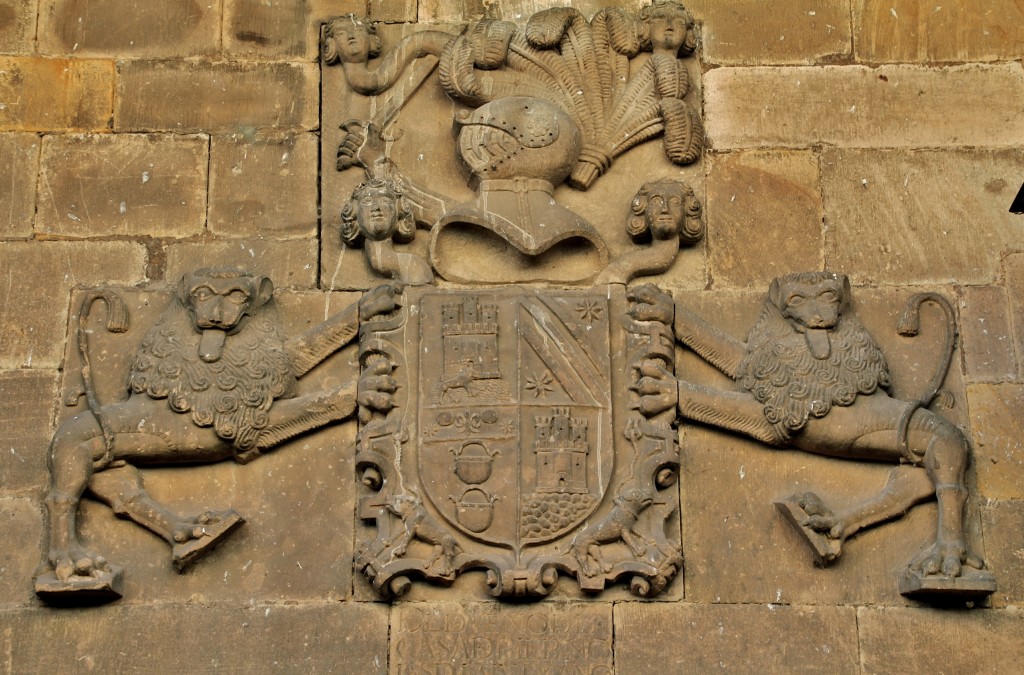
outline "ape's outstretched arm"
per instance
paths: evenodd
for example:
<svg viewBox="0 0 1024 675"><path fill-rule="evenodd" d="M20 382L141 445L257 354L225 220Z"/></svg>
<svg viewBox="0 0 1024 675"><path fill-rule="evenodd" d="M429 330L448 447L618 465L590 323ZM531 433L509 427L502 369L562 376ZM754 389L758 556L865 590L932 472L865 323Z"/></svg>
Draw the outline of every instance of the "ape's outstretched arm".
<svg viewBox="0 0 1024 675"><path fill-rule="evenodd" d="M702 358L734 380L740 364L746 353L746 344L713 326L693 312L677 304L675 308L674 330L677 340L691 349Z"/></svg>

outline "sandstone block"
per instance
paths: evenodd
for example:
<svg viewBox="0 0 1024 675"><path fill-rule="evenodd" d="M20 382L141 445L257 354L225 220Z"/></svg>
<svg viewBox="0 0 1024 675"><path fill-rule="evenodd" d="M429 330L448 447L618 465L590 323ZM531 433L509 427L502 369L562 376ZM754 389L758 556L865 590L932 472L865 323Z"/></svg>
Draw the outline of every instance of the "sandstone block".
<svg viewBox="0 0 1024 675"><path fill-rule="evenodd" d="M300 287L310 288L316 286L317 270L317 245L314 239L302 239L279 241L248 239L250 240L211 241L204 243L178 243L167 246L167 265L165 277L169 282L176 282L186 272L203 267L218 266L233 266L270 277L278 288Z"/></svg>
<svg viewBox="0 0 1024 675"><path fill-rule="evenodd" d="M1014 341L1016 354L1018 358L1019 379L1024 382L1024 253L1013 253L1004 259L1005 286L1007 291L1011 315L1012 328L1011 335Z"/></svg>
<svg viewBox="0 0 1024 675"><path fill-rule="evenodd" d="M3 477L2 488L6 490L43 489L47 485L48 475L46 462L52 428L52 412L57 401L56 381L58 376L55 371L34 369L0 372L0 400L5 401L0 411L0 428L4 429L4 445L0 447L0 473Z"/></svg>
<svg viewBox="0 0 1024 675"><path fill-rule="evenodd" d="M0 130L49 131L74 130L105 130L109 124L114 77L114 66L110 61L95 60L0 56L0 102L5 103L0 109Z"/></svg>
<svg viewBox="0 0 1024 675"><path fill-rule="evenodd" d="M1017 368L1006 294L1002 287L967 287L961 300L961 328L963 339L963 351L967 380L974 382L1000 382L1015 379Z"/></svg>
<svg viewBox="0 0 1024 675"><path fill-rule="evenodd" d="M59 366L67 321L67 300L70 289L77 284L93 286L101 283L132 284L141 282L145 276L146 253L143 245L126 242L30 242L0 242L0 269L19 270L18 274L9 275L9 286L0 309L0 368L36 367L51 368Z"/></svg>
<svg viewBox="0 0 1024 675"><path fill-rule="evenodd" d="M822 202L819 190L818 161L813 153L767 151L713 155L708 158L710 165L707 196L708 250L710 273L715 287L766 288L773 278L792 272L820 268L822 257Z"/></svg>
<svg viewBox="0 0 1024 675"><path fill-rule="evenodd" d="M49 136L44 139L41 178L45 198L41 201L36 223L37 231L65 236L84 237L111 235L182 237L201 233L206 222L207 138L198 136L104 134L84 136Z"/></svg>
<svg viewBox="0 0 1024 675"><path fill-rule="evenodd" d="M257 0L229 0L225 5L224 37L226 49L233 55L252 58L309 57L310 46L315 56L316 30L306 21L310 9L309 0L264 2ZM340 9L337 13L346 13Z"/></svg>
<svg viewBox="0 0 1024 675"><path fill-rule="evenodd" d="M237 137L214 137L211 148L209 227L215 234L230 236L253 236L270 238L317 237L317 185L318 137L312 133L279 137L252 139Z"/></svg>
<svg viewBox="0 0 1024 675"><path fill-rule="evenodd" d="M950 281L967 284L990 284L999 274L999 252L1019 245L1019 217L1007 212L1024 169L1024 152L1017 150L991 150L900 152L869 150L830 149L823 152L822 171L826 226L826 263L831 269L848 272L857 283L942 283Z"/></svg>
<svg viewBox="0 0 1024 675"><path fill-rule="evenodd" d="M613 665L611 605L555 603L524 606L490 603L464 605L448 603L409 603L396 606L392 621L391 670L398 673L427 672L582 672L611 675Z"/></svg>
<svg viewBox="0 0 1024 675"><path fill-rule="evenodd" d="M249 133L261 129L316 129L319 103L317 93L318 71L313 64L291 63L234 63L128 61L119 63L120 78L116 93L114 120L117 131L166 130L182 133L205 131L216 133Z"/></svg>
<svg viewBox="0 0 1024 675"><path fill-rule="evenodd" d="M1024 95L1024 68L1018 63L978 65L929 69L910 66L843 66L783 68L718 68L705 73L705 124L715 149L766 146L788 146L805 147L819 143L848 147L1014 146L1024 134L1024 116L1020 116L1018 103Z"/></svg>
<svg viewBox="0 0 1024 675"><path fill-rule="evenodd" d="M1024 499L1024 439L1020 436L1021 422L1024 417L1024 386L1013 384L996 385L973 385L968 388L968 400L970 408L978 486L981 496L990 499Z"/></svg>
<svg viewBox="0 0 1024 675"><path fill-rule="evenodd" d="M42 507L38 501L26 498L0 497L0 537L9 544L0 568L0 597L5 605L28 605L32 603L32 578L34 570L39 563L43 536L43 526ZM4 629L0 627L0 644L4 639ZM0 626L4 620L0 618Z"/></svg>
<svg viewBox="0 0 1024 675"><path fill-rule="evenodd" d="M32 52L37 8L37 0L0 0L0 51L11 53L25 52Z"/></svg>
<svg viewBox="0 0 1024 675"><path fill-rule="evenodd" d="M866 608L857 609L863 673L926 672L977 672L980 668L990 672L1008 672L1017 670L1024 656L1024 622L1016 611L976 610L968 614L940 609Z"/></svg>
<svg viewBox="0 0 1024 675"><path fill-rule="evenodd" d="M1020 606L1024 601L1024 565L1020 564L1024 556L1024 546L1019 535L1024 527L1024 501L1015 499L1003 501L992 500L982 507L982 520L986 543L986 563L996 577L998 587L991 600L993 606Z"/></svg>
<svg viewBox="0 0 1024 675"><path fill-rule="evenodd" d="M367 4L367 14L371 20L391 23L416 21L417 15L417 0L369 0Z"/></svg>
<svg viewBox="0 0 1024 675"><path fill-rule="evenodd" d="M8 672L66 671L71 663L80 671L111 672L139 671L146 672L335 672L386 673L388 609L383 605L330 603L292 606L260 606L210 607L188 604L148 606L116 605L82 611L48 611L11 609L0 612L0 639L6 647L0 662Z"/></svg>
<svg viewBox="0 0 1024 675"><path fill-rule="evenodd" d="M703 57L712 63L729 64L784 64L813 63L850 54L850 4L841 0L801 0L774 5L769 12L759 0L690 0L684 4L697 19L703 23Z"/></svg>
<svg viewBox="0 0 1024 675"><path fill-rule="evenodd" d="M784 606L664 604L619 603L615 610L615 669L621 673L720 672L859 673L856 615L854 608Z"/></svg>
<svg viewBox="0 0 1024 675"><path fill-rule="evenodd" d="M859 60L871 62L913 62L986 61L1021 58L1024 41L1024 7L1013 0L988 0L983 3L964 2L948 3L937 0L857 0L853 3L855 52Z"/></svg>
<svg viewBox="0 0 1024 675"><path fill-rule="evenodd" d="M0 184L6 187L0 193L0 238L29 237L32 233L32 219L35 212L36 198L36 183L39 165L40 142L36 134L6 133L0 135L0 153L5 159L0 168Z"/></svg>
<svg viewBox="0 0 1024 675"><path fill-rule="evenodd" d="M84 55L158 57L211 55L217 50L220 24L219 4L194 0L169 0L153 3L142 0L43 0L40 15L39 38L40 50L45 53Z"/></svg>

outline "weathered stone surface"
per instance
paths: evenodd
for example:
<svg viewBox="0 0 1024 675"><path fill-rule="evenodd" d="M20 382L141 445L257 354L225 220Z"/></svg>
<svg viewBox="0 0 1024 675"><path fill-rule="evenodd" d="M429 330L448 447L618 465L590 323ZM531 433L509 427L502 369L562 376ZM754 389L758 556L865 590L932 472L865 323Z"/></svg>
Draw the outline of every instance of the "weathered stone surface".
<svg viewBox="0 0 1024 675"><path fill-rule="evenodd" d="M703 23L703 54L705 59L713 63L730 64L786 64L809 63L849 55L851 50L849 3L842 0L800 0L774 5L771 11L763 11L764 5L757 0L688 0L685 5L695 18Z"/></svg>
<svg viewBox="0 0 1024 675"><path fill-rule="evenodd" d="M3 478L1 487L5 490L43 489L47 483L48 475L46 461L52 427L51 420L56 398L56 387L57 375L55 371L34 369L0 372L0 400L5 401L0 411L0 429L4 430L0 450L0 474Z"/></svg>
<svg viewBox="0 0 1024 675"><path fill-rule="evenodd" d="M908 66L844 66L781 68L718 68L705 73L705 124L715 149L766 146L788 146L807 147L821 142L842 147L881 147L1013 146L1024 136L1024 118L1019 113L1019 102L1024 95L1024 70L1019 62L988 66L977 65L931 69Z"/></svg>
<svg viewBox="0 0 1024 675"><path fill-rule="evenodd" d="M147 489L154 499L180 515L234 509L246 519L245 524L181 575L172 569L171 552L165 541L131 522L116 518L107 506L91 500L83 501L78 528L85 545L124 569L124 594L129 601L147 602L162 601L240 602L332 599L341 601L350 595L352 573L353 465L351 449L355 442L355 424L341 423L292 439L244 466L230 460L218 463L141 469ZM130 355L171 299L171 293L118 291L130 309L130 331L117 335L93 329L90 351L97 397L103 404L124 399ZM358 299L353 295L278 291L275 296L287 337L296 336ZM332 356L300 380L299 394L325 390L355 379L357 372L354 348ZM70 342L65 389L80 388L74 344ZM61 407L64 418L84 411L83 398L77 407ZM154 400L155 406L167 406L166 400Z"/></svg>
<svg viewBox="0 0 1024 675"><path fill-rule="evenodd" d="M1017 372L1017 361L1015 354L1006 294L1003 288L991 286L987 287L968 287L964 292L961 302L961 328L963 340L963 351L966 375L969 382L1000 382L1014 379Z"/></svg>
<svg viewBox="0 0 1024 675"><path fill-rule="evenodd" d="M947 3L940 0L857 0L853 3L855 52L859 60L871 62L985 61L1021 58L1024 41L1024 8L1013 0L988 0L982 3L968 2Z"/></svg>
<svg viewBox="0 0 1024 675"><path fill-rule="evenodd" d="M37 367L57 367L60 363L66 327L68 291L76 284L93 285L102 283L131 284L142 282L145 272L145 248L140 244L125 242L0 242L0 269L19 270L18 274L9 274L7 289L0 305L0 368Z"/></svg>
<svg viewBox="0 0 1024 675"><path fill-rule="evenodd" d="M116 94L114 120L117 131L150 130L167 130L183 133L201 131L220 133L248 133L260 129L314 129L317 125L318 98L316 92L318 76L315 65L300 63L232 63L128 61L119 64L120 77Z"/></svg>
<svg viewBox="0 0 1024 675"><path fill-rule="evenodd" d="M177 281L186 272L203 267L216 266L235 266L251 272L268 276L274 281L276 287L312 287L316 285L317 265L316 240L302 239L279 241L256 239L240 240L178 243L167 246L167 265L164 279L172 282Z"/></svg>
<svg viewBox="0 0 1024 675"><path fill-rule="evenodd" d="M30 52L33 47L32 43L34 38L37 6L37 0L0 0L0 51L12 53L23 52Z"/></svg>
<svg viewBox="0 0 1024 675"><path fill-rule="evenodd" d="M36 222L37 231L65 236L84 237L111 235L182 237L201 233L206 217L207 138L198 136L115 134L81 136L47 136L43 142L40 205Z"/></svg>
<svg viewBox="0 0 1024 675"><path fill-rule="evenodd" d="M317 182L318 138L313 133L253 139L238 137L213 137L211 147L209 225L211 231L219 235L234 236L253 236L270 238L315 237L317 233Z"/></svg>
<svg viewBox="0 0 1024 675"><path fill-rule="evenodd" d="M0 538L8 543L7 552L0 561L0 594L3 604L26 605L31 602L32 594L31 578L38 561L37 555L43 535L43 524L42 507L38 501L26 498L0 497ZM4 629L0 627L0 645L4 640ZM2 615L0 615L0 626L4 625Z"/></svg>
<svg viewBox="0 0 1024 675"><path fill-rule="evenodd" d="M1024 543L1019 535L1024 529L1024 501L1014 499L1003 501L991 500L982 507L981 514L986 543L986 563L996 576L998 587L991 601L994 607L1010 605L1019 607L1024 601Z"/></svg>
<svg viewBox="0 0 1024 675"><path fill-rule="evenodd" d="M982 670L995 673L1016 671L1024 658L1024 623L1020 614L1014 611L976 610L969 613L937 609L865 608L857 609L863 673L975 672Z"/></svg>
<svg viewBox="0 0 1024 675"><path fill-rule="evenodd" d="M1024 152L1018 150L893 152L889 151L832 149L823 151L822 174L826 219L826 262L830 269L847 271L855 283L941 283L951 281L968 284L985 284L994 281L999 271L999 253L1020 244L1020 217L1007 212L1024 170Z"/></svg>
<svg viewBox="0 0 1024 675"><path fill-rule="evenodd" d="M262 605L209 607L190 604L146 606L121 605L83 610L46 611L10 610L0 611L0 644L5 644L0 663L8 672L66 671L71 663L82 672L168 671L187 672L233 671L286 672L337 672L386 673L388 608L382 605L333 603L299 606Z"/></svg>
<svg viewBox="0 0 1024 675"><path fill-rule="evenodd" d="M522 606L503 604L409 603L396 606L392 623L390 670L397 673L416 672L576 672L607 674L612 673L612 613L610 605L554 604Z"/></svg>
<svg viewBox="0 0 1024 675"><path fill-rule="evenodd" d="M984 497L990 499L1024 499L1024 439L1021 434L1021 421L1024 417L1024 385L1012 384L996 385L971 385L967 392L971 415L971 425L974 437L975 459L979 492Z"/></svg>
<svg viewBox="0 0 1024 675"><path fill-rule="evenodd" d="M59 54L157 57L210 55L217 51L220 25L219 3L196 0L166 0L155 4L144 0L43 0L40 10L39 42L41 52Z"/></svg>
<svg viewBox="0 0 1024 675"><path fill-rule="evenodd" d="M856 614L853 608L827 607L666 604L621 603L615 606L615 670L622 673L717 672L858 673L858 656Z"/></svg>
<svg viewBox="0 0 1024 675"><path fill-rule="evenodd" d="M313 35L307 35L308 0L298 0L266 2L258 0L228 0L225 4L224 39L226 49L233 55L245 57L286 57L307 56L307 44L312 41Z"/></svg>
<svg viewBox="0 0 1024 675"><path fill-rule="evenodd" d="M715 287L766 288L773 278L789 273L819 267L822 260L822 201L819 191L818 160L811 152L768 151L732 153L711 156L707 196L708 250L710 273ZM750 260L757 260L759 264L751 265Z"/></svg>
<svg viewBox="0 0 1024 675"><path fill-rule="evenodd" d="M109 125L114 77L114 67L110 61L77 59L60 59L0 56L0 130L49 131L74 130L103 130Z"/></svg>
<svg viewBox="0 0 1024 675"><path fill-rule="evenodd" d="M417 15L417 0L369 0L367 4L367 15L371 20L391 23L416 21Z"/></svg>
<svg viewBox="0 0 1024 675"><path fill-rule="evenodd" d="M1018 361L1018 377L1020 381L1024 381L1024 253L1015 253L1004 257L1004 268L1005 287L1007 292L1011 314L1012 336ZM1021 221L1022 217L1018 215L1016 220Z"/></svg>
<svg viewBox="0 0 1024 675"><path fill-rule="evenodd" d="M686 561L686 599L693 602L827 604L901 604L906 602L898 593L896 579L909 562L935 538L935 504L919 505L903 518L862 532L844 543L842 557L827 568L814 567L811 550L772 503L803 492L815 492L833 509L854 505L882 491L895 464L829 458L793 450L783 450L684 421L682 427L683 548ZM909 401L925 388L941 358L940 329L925 318L919 338L898 337L894 325L912 290L888 291L854 288L853 307L888 359L895 395ZM677 301L739 339L745 339L759 312L764 293L676 293ZM676 364L679 379L729 389L735 385L686 349ZM945 385L954 396L954 408L943 413L956 424L965 424L966 404L958 371L951 371ZM967 513L967 538L974 550L981 550L977 513L972 504Z"/></svg>
<svg viewBox="0 0 1024 675"><path fill-rule="evenodd" d="M39 139L35 134L21 133L0 133L0 155L6 159L0 166L0 183L4 188L0 193L0 238L29 237L32 233L32 221L36 203L36 181L39 164L40 144Z"/></svg>

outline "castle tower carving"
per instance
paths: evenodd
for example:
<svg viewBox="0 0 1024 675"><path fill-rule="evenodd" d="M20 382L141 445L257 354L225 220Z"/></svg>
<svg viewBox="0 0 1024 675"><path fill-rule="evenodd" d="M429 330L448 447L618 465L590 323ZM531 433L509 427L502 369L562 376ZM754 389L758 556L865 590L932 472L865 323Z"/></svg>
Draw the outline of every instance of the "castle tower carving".
<svg viewBox="0 0 1024 675"><path fill-rule="evenodd" d="M553 407L550 416L535 416L535 426L536 434L534 448L537 458L537 493L588 493L586 466L590 447L587 440L588 420L584 417L571 417L570 407Z"/></svg>
<svg viewBox="0 0 1024 675"><path fill-rule="evenodd" d="M477 296L470 296L457 303L445 303L442 308L442 321L444 361L443 377L468 376L474 379L496 379L501 377L499 368L497 335L498 331L498 309L496 304L481 304Z"/></svg>

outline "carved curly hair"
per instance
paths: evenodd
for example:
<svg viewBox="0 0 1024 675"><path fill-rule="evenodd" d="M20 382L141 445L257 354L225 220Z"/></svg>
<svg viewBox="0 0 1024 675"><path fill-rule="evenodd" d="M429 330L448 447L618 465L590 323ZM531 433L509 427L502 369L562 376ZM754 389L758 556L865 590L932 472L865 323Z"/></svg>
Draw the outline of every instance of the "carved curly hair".
<svg viewBox="0 0 1024 675"><path fill-rule="evenodd" d="M670 179L660 179L643 184L632 200L630 212L626 222L626 232L634 243L646 243L652 240L651 228L645 213L651 196L658 195L668 197L677 196L681 199L685 209L685 216L678 233L681 241L686 244L694 244L704 236L705 226L701 218L702 208L692 188L686 183Z"/></svg>
<svg viewBox="0 0 1024 675"><path fill-rule="evenodd" d="M377 33L375 25L365 18L350 13L332 20L324 26L324 60L327 65L334 65L340 61L341 57L334 39L335 33L335 26L342 23L349 23L363 27L367 32L369 44L367 58L374 58L382 52L382 42Z"/></svg>
<svg viewBox="0 0 1024 675"><path fill-rule="evenodd" d="M397 226L391 238L398 243L406 243L412 241L415 235L415 220L402 186L399 182L391 179L373 178L369 182L359 184L352 193L350 200L343 209L341 215L342 221L340 235L343 242L350 247L358 247L365 238L365 234L359 226L357 214L357 209L359 201L368 190L375 190L386 189L392 193L395 202L397 222Z"/></svg>
<svg viewBox="0 0 1024 675"><path fill-rule="evenodd" d="M641 50L652 50L649 32L649 24L652 13L656 10L665 9L679 12L685 17L687 26L687 34L678 51L679 56L689 56L696 50L698 38L692 17L683 5L675 0L654 0L651 4L642 8L639 14L639 38Z"/></svg>

